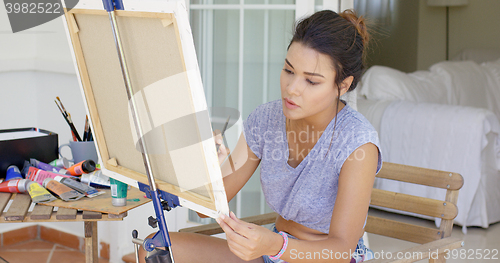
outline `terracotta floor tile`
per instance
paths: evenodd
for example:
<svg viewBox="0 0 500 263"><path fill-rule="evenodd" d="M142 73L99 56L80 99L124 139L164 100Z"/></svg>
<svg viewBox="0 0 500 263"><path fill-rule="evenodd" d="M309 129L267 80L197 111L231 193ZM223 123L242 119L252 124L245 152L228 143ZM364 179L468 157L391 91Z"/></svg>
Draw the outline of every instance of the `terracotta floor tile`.
<svg viewBox="0 0 500 263"><path fill-rule="evenodd" d="M54 251L52 255L50 263L74 263L85 262L85 255L82 253L78 251Z"/></svg>
<svg viewBox="0 0 500 263"><path fill-rule="evenodd" d="M110 257L110 246L109 244L104 242L100 242L100 251L99 255L103 258L105 259L109 259Z"/></svg>
<svg viewBox="0 0 500 263"><path fill-rule="evenodd" d="M36 238L37 234L37 226L35 225L10 231L2 233L2 241L3 246L6 246L20 242L27 241Z"/></svg>
<svg viewBox="0 0 500 263"><path fill-rule="evenodd" d="M63 250L64 251L80 251L72 248L66 247L59 244L55 244L55 251ZM52 244L54 244L53 242Z"/></svg>
<svg viewBox="0 0 500 263"><path fill-rule="evenodd" d="M13 263L21 262L38 263L45 263L47 260L50 253L49 251L38 252L34 251L28 252L20 252L2 251L1 253L0 251L0 256L6 260L7 261Z"/></svg>
<svg viewBox="0 0 500 263"><path fill-rule="evenodd" d="M39 240L35 239L11 245L0 247L0 257L5 259L8 263L46 263L50 255L50 263L85 263L85 254L79 250L63 246L59 244L44 240ZM99 263L109 263L108 259L99 259ZM0 263L5 262L0 259Z"/></svg>
<svg viewBox="0 0 500 263"><path fill-rule="evenodd" d="M69 247L74 249L83 250L84 244L84 240L82 237L78 237L74 235L53 229L42 226L40 228L40 239L60 244L64 246Z"/></svg>
<svg viewBox="0 0 500 263"><path fill-rule="evenodd" d="M44 251L50 251L54 247L54 243L46 241L40 240L31 240L29 241L23 242L12 245L0 247L0 251L25 251L29 250Z"/></svg>
<svg viewBox="0 0 500 263"><path fill-rule="evenodd" d="M85 263L85 257L84 253L77 251L54 251L52 255L50 263ZM105 259L99 259L99 263L109 263L109 261Z"/></svg>

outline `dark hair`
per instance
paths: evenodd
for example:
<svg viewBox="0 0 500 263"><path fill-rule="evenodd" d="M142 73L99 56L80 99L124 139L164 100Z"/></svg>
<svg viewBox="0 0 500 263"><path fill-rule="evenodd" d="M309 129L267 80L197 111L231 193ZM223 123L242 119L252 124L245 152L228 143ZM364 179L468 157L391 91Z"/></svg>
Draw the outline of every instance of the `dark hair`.
<svg viewBox="0 0 500 263"><path fill-rule="evenodd" d="M369 40L369 35L365 23L365 18L357 16L353 10L346 10L339 14L329 10L322 10L298 22L292 39L288 47L294 42L298 42L318 52L329 56L333 62L333 65L336 72L335 83L340 91L340 85L346 77L353 76L353 81L348 91L354 90L362 75L365 69L364 56L364 52Z"/></svg>
<svg viewBox="0 0 500 263"><path fill-rule="evenodd" d="M300 43L320 53L327 55L331 58L336 75L334 81L340 94L341 82L350 76L353 76L353 81L347 91L351 91L355 89L365 69L365 49L368 45L369 37L364 17L360 17L352 10L346 10L339 14L329 10L322 10L300 21L296 25L293 37L288 47L294 42ZM337 114L335 116L334 134L337 126ZM337 113L340 103L340 96L337 99ZM330 150L333 140L333 133L330 146L325 156Z"/></svg>

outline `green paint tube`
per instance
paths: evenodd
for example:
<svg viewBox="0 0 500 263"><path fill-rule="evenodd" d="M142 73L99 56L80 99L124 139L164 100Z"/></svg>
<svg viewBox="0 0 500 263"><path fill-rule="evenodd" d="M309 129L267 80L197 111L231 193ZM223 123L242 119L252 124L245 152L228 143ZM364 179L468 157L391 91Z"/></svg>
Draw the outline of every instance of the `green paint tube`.
<svg viewBox="0 0 500 263"><path fill-rule="evenodd" d="M127 202L127 191L128 185L118 180L111 178L110 179L111 188L112 204L114 206L126 206Z"/></svg>

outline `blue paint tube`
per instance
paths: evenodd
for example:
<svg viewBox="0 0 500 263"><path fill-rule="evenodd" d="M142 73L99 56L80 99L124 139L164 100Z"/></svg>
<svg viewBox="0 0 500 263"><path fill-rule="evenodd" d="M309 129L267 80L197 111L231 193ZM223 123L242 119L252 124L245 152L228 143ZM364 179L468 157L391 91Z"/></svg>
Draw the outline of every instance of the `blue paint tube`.
<svg viewBox="0 0 500 263"><path fill-rule="evenodd" d="M12 165L7 168L6 177L5 181L7 181L15 179L23 179L23 176L22 176L20 171L18 167L14 165Z"/></svg>
<svg viewBox="0 0 500 263"><path fill-rule="evenodd" d="M67 175L68 173L69 175L68 171L63 168L53 166L39 161L35 159L30 159L30 164L35 167L43 170L55 173Z"/></svg>

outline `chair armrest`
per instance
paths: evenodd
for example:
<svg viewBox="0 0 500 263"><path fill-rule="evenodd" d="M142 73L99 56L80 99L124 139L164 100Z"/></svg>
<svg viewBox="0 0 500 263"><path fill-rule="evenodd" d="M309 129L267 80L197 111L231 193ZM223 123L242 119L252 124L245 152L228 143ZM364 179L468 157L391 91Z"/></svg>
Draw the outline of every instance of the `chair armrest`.
<svg viewBox="0 0 500 263"><path fill-rule="evenodd" d="M211 235L218 234L223 232L219 225L217 223L208 224L194 227L181 229L177 232L199 233L197 234ZM274 212L270 213L242 218L243 221L259 225L264 225L269 224L275 222L278 214Z"/></svg>
<svg viewBox="0 0 500 263"><path fill-rule="evenodd" d="M373 259L364 262L377 263L381 263L394 262L401 263L414 262L429 258L431 253L433 258L436 256L436 250L438 255L448 252L451 252L451 250L462 247L464 245L464 241L458 238L448 237L420 245L411 248L396 252L391 253L393 259ZM410 255L415 258L407 259L405 255ZM384 257L386 256L384 253Z"/></svg>

